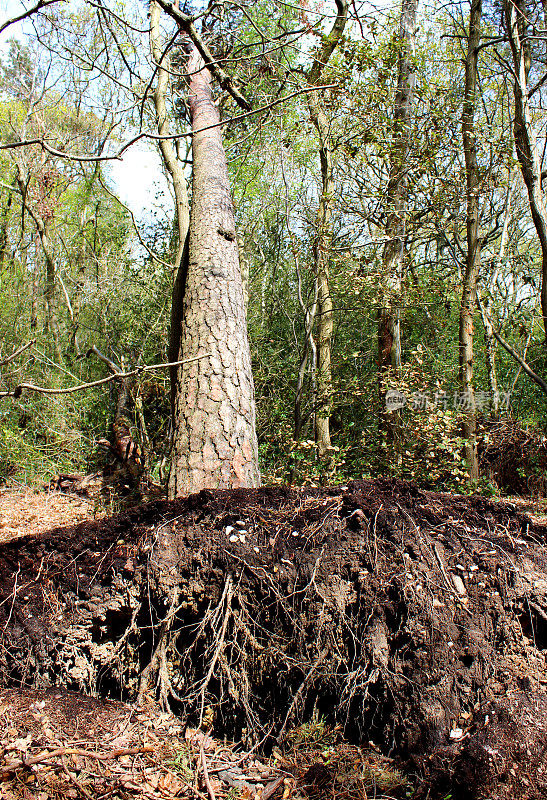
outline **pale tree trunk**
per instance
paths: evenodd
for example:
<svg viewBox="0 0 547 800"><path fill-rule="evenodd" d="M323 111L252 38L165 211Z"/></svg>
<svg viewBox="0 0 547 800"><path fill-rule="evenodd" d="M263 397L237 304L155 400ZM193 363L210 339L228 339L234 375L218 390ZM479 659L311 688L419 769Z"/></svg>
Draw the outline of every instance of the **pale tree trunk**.
<svg viewBox="0 0 547 800"><path fill-rule="evenodd" d="M58 363L62 363L63 357L60 339L60 332L57 315L55 284L56 280L55 258L48 228L49 220L43 218L29 203L27 197L27 184L23 167L18 162L17 167L17 182L21 197L23 206L30 216L35 224L44 257L45 267L45 289L44 293L46 310L44 330L51 333L53 338L55 356ZM33 314L33 319L37 318Z"/></svg>
<svg viewBox="0 0 547 800"><path fill-rule="evenodd" d="M496 357L496 349L494 332L490 317L490 312L488 300L486 299L481 302L480 290L477 286L477 298L479 302L479 309L484 329L487 371L490 389L490 396L491 416L496 420L499 415L499 395L495 357Z"/></svg>
<svg viewBox="0 0 547 800"><path fill-rule="evenodd" d="M100 162L97 162L91 175L86 182L86 189L79 216L80 240L77 259L77 275L75 289L73 296L71 318L73 323L72 328L70 349L79 357L81 353L79 338L80 319L82 308L82 303L85 281L88 251L88 242L86 232L93 213L91 202L91 197L94 186L100 175ZM70 300L65 290L66 300L70 310Z"/></svg>
<svg viewBox="0 0 547 800"><path fill-rule="evenodd" d="M331 453L330 421L333 396L331 353L333 329L333 307L329 276L332 239L332 210L335 191L330 124L318 90L308 93L308 106L310 118L318 134L321 171L321 189L316 220L316 233L314 247L314 262L317 293L316 326L316 387L317 395L315 417L315 439L320 460L324 462L328 470ZM337 14L329 34L325 38L321 48L314 60L308 75L309 85L319 85L324 68L341 39L346 25L348 10L347 0L336 0Z"/></svg>
<svg viewBox="0 0 547 800"><path fill-rule="evenodd" d="M81 353L78 333L80 325L80 318L82 306L82 295L84 288L85 275L87 251L86 228L89 219L88 215L89 205L89 189L82 209L81 209L79 222L80 226L80 235L81 239L78 252L77 261L77 268L76 291L75 290L72 306L73 309L72 318L73 325L71 339L71 348L78 357Z"/></svg>
<svg viewBox="0 0 547 800"><path fill-rule="evenodd" d="M386 238L382 256L382 265L380 305L378 316L378 349L380 412L380 426L386 433L388 442L396 442L400 437L400 422L395 411L387 412L385 408L386 381L391 374L399 372L401 365L400 307L403 283L403 266L408 192L407 163L409 151L415 83L415 41L418 0L403 0L400 19L399 42L398 81L394 105L394 130L390 154L390 175L387 188L387 219L385 228Z"/></svg>
<svg viewBox="0 0 547 800"><path fill-rule="evenodd" d="M313 333L318 305L318 284L317 275L314 282L314 295L312 303L308 305L304 300L302 292L302 279L298 256L295 249L295 260L297 276L297 294L299 303L304 319L304 338L303 349L300 361L295 392L294 407L294 423L293 434L295 441L299 440L303 428L309 416L303 414L303 404L306 372L309 359L311 355L311 366L313 390L313 404L314 426L317 407L316 395L317 391L316 381L317 367L317 349ZM292 484L293 470L288 481Z"/></svg>
<svg viewBox="0 0 547 800"><path fill-rule="evenodd" d="M46 329L52 334L55 354L58 363L62 363L63 358L60 340L60 332L57 313L57 303L55 287L56 277L55 261L47 224L47 223L38 224L38 231L43 251L46 270L45 292L46 310Z"/></svg>
<svg viewBox="0 0 547 800"><path fill-rule="evenodd" d="M460 380L465 406L462 428L467 469L471 481L477 482L479 474L476 434L476 406L473 382L473 340L474 336L473 319L476 306L476 287L480 264L482 240L480 236L480 178L477 157L476 136L474 120L477 101L478 81L477 61L482 11L482 0L471 0L467 53L465 63L465 86L462 122L462 132L466 174L466 203L467 251L460 309L459 332L459 350Z"/></svg>
<svg viewBox="0 0 547 800"><path fill-rule="evenodd" d="M490 305L488 296L482 300L480 290L477 286L477 299L484 330L487 368L491 400L490 398L491 416L496 420L499 415L499 395L496 365L496 341L490 313ZM509 184L507 194L501 238L495 271L491 280L491 285L495 285L496 276L503 265L508 238L509 226L511 215L512 194L514 190L515 182L509 174Z"/></svg>
<svg viewBox="0 0 547 800"><path fill-rule="evenodd" d="M514 124L513 128L516 151L524 181L527 189L532 218L540 244L542 256L541 287L541 305L544 331L547 343L547 208L544 197L541 178L541 157L538 149L529 100L528 74L530 66L530 49L526 37L527 18L523 2L516 6L513 0L504 0L504 10L506 26L511 50L515 74L514 87Z"/></svg>
<svg viewBox="0 0 547 800"><path fill-rule="evenodd" d="M245 234L241 232L242 233L238 233L238 245L242 283L244 297L245 309L247 314L249 295L250 265L250 261Z"/></svg>
<svg viewBox="0 0 547 800"><path fill-rule="evenodd" d="M193 188L189 243L188 271L184 299L180 357L186 359L202 356L199 360L183 365L177 375L174 450L169 483L169 496L174 497L208 488L253 487L260 483L255 425L254 391L235 223L218 110L212 99L211 76L193 44L188 65L189 85L188 97L193 130Z"/></svg>
<svg viewBox="0 0 547 800"><path fill-rule="evenodd" d="M159 140L159 147L165 167L172 181L175 197L175 213L178 238L173 270L174 275L171 306L170 335L168 357L171 362L176 362L180 346L184 294L187 272L187 238L190 222L190 217L187 184L183 165L177 155L177 150L172 139ZM162 45L160 27L161 9L158 3L152 0L150 4L150 47L157 74L157 78L153 97L158 133L162 136L168 136L170 132L169 122L166 105L166 97L169 81L170 60ZM171 408L174 415L175 404L177 368L171 368Z"/></svg>
<svg viewBox="0 0 547 800"><path fill-rule="evenodd" d="M36 330L38 326L39 296L39 276L38 261L36 256L33 261L32 274L31 305L31 311L30 324L31 330ZM27 257L27 247L22 252L22 267L26 267ZM38 237L36 233L34 237L34 248L36 253L38 247Z"/></svg>
<svg viewBox="0 0 547 800"><path fill-rule="evenodd" d="M318 455L321 461L327 462L331 452L330 421L333 393L331 359L331 347L333 331L333 306L330 287L330 277L329 273L332 241L332 209L335 189L333 171L332 149L330 139L329 122L317 92L309 92L308 97L310 116L318 135L322 185L316 220L316 234L314 246L314 257L317 293L316 330L315 340L317 349L317 368L316 373L317 401L315 417L315 437Z"/></svg>

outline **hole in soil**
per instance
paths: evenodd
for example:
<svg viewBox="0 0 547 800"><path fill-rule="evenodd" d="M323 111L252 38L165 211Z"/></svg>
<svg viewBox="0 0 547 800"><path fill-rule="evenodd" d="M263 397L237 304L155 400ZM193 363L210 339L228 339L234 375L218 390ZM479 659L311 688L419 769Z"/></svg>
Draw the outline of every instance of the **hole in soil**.
<svg viewBox="0 0 547 800"><path fill-rule="evenodd" d="M123 608L116 611L108 610L104 618L94 618L92 626L92 641L97 644L107 641L115 641L124 633L130 622L131 618L131 608Z"/></svg>
<svg viewBox="0 0 547 800"><path fill-rule="evenodd" d="M524 613L520 615L519 619L524 635L530 639L538 650L547 650L547 621L533 608L529 607Z"/></svg>
<svg viewBox="0 0 547 800"><path fill-rule="evenodd" d="M459 657L461 662L466 668L470 668L473 664L475 659L472 655L468 654L464 654Z"/></svg>

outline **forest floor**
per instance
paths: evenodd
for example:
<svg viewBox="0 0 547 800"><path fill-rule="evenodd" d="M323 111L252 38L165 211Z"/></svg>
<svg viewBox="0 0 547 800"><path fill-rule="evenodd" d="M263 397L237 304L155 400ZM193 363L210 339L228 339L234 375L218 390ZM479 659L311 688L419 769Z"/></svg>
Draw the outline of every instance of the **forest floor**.
<svg viewBox="0 0 547 800"><path fill-rule="evenodd" d="M547 797L547 503L513 498L502 503L423 491L396 481L374 481L337 489L204 493L184 501L152 503L111 516L86 497L12 489L0 491L0 672L0 798L70 798L282 800L356 800L414 798L469 800L537 800ZM178 653L177 669L189 678L174 686L173 659L187 624L170 640L175 614L182 608L199 622L196 640L185 639L189 659ZM144 658L136 634L149 627L157 632L156 648ZM156 673L148 687L139 682L137 666L155 661ZM162 697L182 700L174 714L155 700L154 684ZM142 617L145 604L154 605L158 618ZM230 709L238 702L246 710L242 718ZM127 660L116 674L113 655ZM69 574L75 561L80 564L74 583ZM171 596L161 616L161 593ZM131 690L125 698L117 681ZM109 607L98 611L97 597Z"/></svg>
<svg viewBox="0 0 547 800"><path fill-rule="evenodd" d="M72 494L34 490L26 487L8 487L0 489L0 543L30 535L36 536L54 528L69 526L87 520L94 520L107 516L109 512L105 506L98 505L96 501Z"/></svg>

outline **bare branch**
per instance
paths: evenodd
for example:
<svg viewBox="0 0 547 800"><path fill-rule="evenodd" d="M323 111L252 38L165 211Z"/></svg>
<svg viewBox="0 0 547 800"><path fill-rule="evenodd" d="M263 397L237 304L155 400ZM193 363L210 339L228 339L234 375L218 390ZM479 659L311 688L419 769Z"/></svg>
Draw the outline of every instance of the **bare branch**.
<svg viewBox="0 0 547 800"><path fill-rule="evenodd" d="M119 376L123 372L121 368L105 355L94 345L90 349L87 354L88 356L92 353L98 357L101 361L107 365L113 374Z"/></svg>
<svg viewBox="0 0 547 800"><path fill-rule="evenodd" d="M196 361L211 356L210 352L192 358L174 362L161 363L147 366L139 367L127 372L117 372L105 378L95 381L67 388L48 388L26 383L21 383L13 390L4 392L0 392L0 398L8 397L19 398L24 390L37 392L42 394L53 395L69 394L108 383L115 380L123 379L137 375L149 371L168 368Z"/></svg>
<svg viewBox="0 0 547 800"><path fill-rule="evenodd" d="M43 8L59 2L66 2L66 0L39 0L34 6L15 17L7 20L0 26L0 34L10 26L27 18L28 18Z"/></svg>
<svg viewBox="0 0 547 800"><path fill-rule="evenodd" d="M193 17L187 15L183 13L172 3L165 0L156 0L162 9L176 21L180 28L193 42L208 68L212 74L217 80L221 87L227 91L241 107L249 111L252 107L248 100L242 95L232 79L218 64L213 55L195 27Z"/></svg>
<svg viewBox="0 0 547 800"><path fill-rule="evenodd" d="M153 259L162 265L167 267L172 270L174 265L165 261L158 256L151 250L143 239L137 224L135 216L131 209L126 204L122 202L120 198L108 189L108 188L99 176L99 182L102 187L130 216L133 224L134 230L141 245Z"/></svg>
<svg viewBox="0 0 547 800"><path fill-rule="evenodd" d="M155 141L174 140L192 136L191 132L162 135L142 132L126 142L116 154L103 156L91 156L76 154L72 154L57 150L49 145L42 139L23 140L18 142L2 144L0 150L13 149L33 145L37 145L52 155L74 161L89 162L95 162L115 160L122 160L123 154L133 145L143 139L149 139ZM294 92L277 99L256 109L225 119L217 123L199 129L196 133L229 124L273 108L295 97L310 92L337 88L339 84L327 84L325 85L304 87Z"/></svg>
<svg viewBox="0 0 547 800"><path fill-rule="evenodd" d="M342 37L346 23L348 11L348 7L347 0L336 0L337 16L334 21L330 33L325 38L321 49L315 57L308 74L308 79L310 84L316 84L320 79L323 69L328 62L333 52L336 48Z"/></svg>
<svg viewBox="0 0 547 800"><path fill-rule="evenodd" d="M36 343L36 339L34 339L27 343L28 344L23 345L13 352L11 355L0 361L0 366L4 366L12 361L23 352L32 346Z"/></svg>
<svg viewBox="0 0 547 800"><path fill-rule="evenodd" d="M499 343L517 362L525 373L547 394L547 382L541 378L509 343L505 341L492 324L492 332L495 338ZM477 297L477 304L482 315L492 323L487 314L478 296Z"/></svg>
<svg viewBox="0 0 547 800"><path fill-rule="evenodd" d="M200 756L203 773L204 780L208 793L210 800L216 800L216 796L210 780L207 765L203 744L200 744Z"/></svg>

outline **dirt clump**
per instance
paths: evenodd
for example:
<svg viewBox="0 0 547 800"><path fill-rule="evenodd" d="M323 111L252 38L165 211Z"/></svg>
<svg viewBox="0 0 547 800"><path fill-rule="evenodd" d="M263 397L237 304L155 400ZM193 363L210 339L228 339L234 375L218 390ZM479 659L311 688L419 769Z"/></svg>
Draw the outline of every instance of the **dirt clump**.
<svg viewBox="0 0 547 800"><path fill-rule="evenodd" d="M380 480L354 483L341 489L290 490L281 488L204 492L171 503L159 501L95 523L87 522L0 547L0 677L4 685L58 686L128 701L154 699L177 712L183 723L196 727L211 723L218 735L241 740L248 748L281 746L292 729L313 718L338 726L350 746L371 742L383 757L396 758L408 773L421 775L415 797L481 800L534 800L547 795L547 778L539 768L547 740L545 653L547 649L547 529L510 504L424 491L401 481Z"/></svg>

